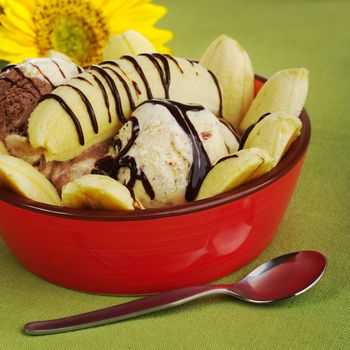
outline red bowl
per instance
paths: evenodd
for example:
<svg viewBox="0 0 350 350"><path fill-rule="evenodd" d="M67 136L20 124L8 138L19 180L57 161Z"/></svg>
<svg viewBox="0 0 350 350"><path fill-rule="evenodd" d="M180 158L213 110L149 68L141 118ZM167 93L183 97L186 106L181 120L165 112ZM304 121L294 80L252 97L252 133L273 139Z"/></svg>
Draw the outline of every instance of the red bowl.
<svg viewBox="0 0 350 350"><path fill-rule="evenodd" d="M259 255L273 239L295 187L309 142L311 131L310 120L304 109L301 115L303 125L302 132L278 166L267 174L230 192L208 199L164 209L149 209L139 212L108 212L76 210L42 204L25 199L0 189L0 232L8 246L21 264L37 275L49 281L62 286L82 291L107 294L141 294L157 292L169 289L205 283L219 278L247 264ZM256 81L256 89L260 88L262 78Z"/></svg>

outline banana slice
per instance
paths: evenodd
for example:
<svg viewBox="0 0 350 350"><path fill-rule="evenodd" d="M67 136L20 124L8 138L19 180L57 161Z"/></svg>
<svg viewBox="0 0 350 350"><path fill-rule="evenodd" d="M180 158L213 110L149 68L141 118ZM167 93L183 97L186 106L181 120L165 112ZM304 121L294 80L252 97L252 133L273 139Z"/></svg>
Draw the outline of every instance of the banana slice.
<svg viewBox="0 0 350 350"><path fill-rule="evenodd" d="M54 186L44 176L28 163L18 158L8 155L0 155L0 187L32 200L43 203L60 206L61 204L60 198Z"/></svg>
<svg viewBox="0 0 350 350"><path fill-rule="evenodd" d="M248 148L250 149L245 149L223 158L209 171L202 184L198 195L196 199L197 200L208 198L231 190L241 185L242 184L262 175L270 170L272 166L272 160L268 152L258 148Z"/></svg>
<svg viewBox="0 0 350 350"><path fill-rule="evenodd" d="M45 95L32 113L29 122L28 132L31 145L35 148L43 148L47 160L55 160L62 161L74 158L92 146L113 137L122 124L128 119L135 107L147 99L167 97L179 102L201 104L217 116L220 108L220 89L214 77L203 67L199 64L190 60L158 54L147 54L135 57L131 56L115 61L108 61L98 66L93 66L88 70L53 90L51 94Z"/></svg>
<svg viewBox="0 0 350 350"><path fill-rule="evenodd" d="M273 166L276 166L280 160L287 151L294 141L300 134L302 126L300 119L283 112L278 112L265 116L262 120L258 122L249 130L247 128L248 135L243 136L242 140L245 139L244 143L240 145L240 148L244 148L258 147L267 151L273 159Z"/></svg>
<svg viewBox="0 0 350 350"><path fill-rule="evenodd" d="M147 38L139 32L132 30L127 30L123 34L112 36L109 40L106 46L103 50L103 60L115 60L120 58L125 55L137 55L143 53L152 53L157 52L155 48Z"/></svg>
<svg viewBox="0 0 350 350"><path fill-rule="evenodd" d="M308 89L308 82L309 72L304 68L297 68L295 69L285 69L274 74L262 87L253 101L247 113L244 117L240 126L240 130L244 131L252 124L256 123L261 116L267 113L273 113L281 110L292 116L299 117L306 100Z"/></svg>
<svg viewBox="0 0 350 350"><path fill-rule="evenodd" d="M78 209L118 210L123 210L123 211L139 209L143 209L141 204L131 196L131 194L127 188L117 181L107 176L99 175L85 175L65 185L62 190L62 198L63 206L66 207Z"/></svg>
<svg viewBox="0 0 350 350"><path fill-rule="evenodd" d="M238 128L243 116L247 111L253 99L254 89L254 73L251 61L245 50L233 39L225 35L221 35L211 43L200 59L200 64L213 72L217 78L221 86L223 95L223 117L231 123L236 128Z"/></svg>
<svg viewBox="0 0 350 350"><path fill-rule="evenodd" d="M1 140L0 143L0 155L4 155L8 154L8 152L5 146Z"/></svg>

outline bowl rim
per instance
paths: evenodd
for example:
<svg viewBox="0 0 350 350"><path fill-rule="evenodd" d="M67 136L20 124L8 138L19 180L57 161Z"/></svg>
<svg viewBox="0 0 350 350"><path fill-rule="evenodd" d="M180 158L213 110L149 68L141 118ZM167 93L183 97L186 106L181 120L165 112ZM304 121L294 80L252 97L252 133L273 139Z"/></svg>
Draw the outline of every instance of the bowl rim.
<svg viewBox="0 0 350 350"><path fill-rule="evenodd" d="M0 188L0 200L16 207L47 215L79 220L106 221L126 221L147 220L178 216L189 214L221 206L248 196L266 187L280 179L296 166L305 154L309 144L311 135L311 125L309 116L304 107L300 115L302 123L301 133L290 148L287 153L275 168L266 174L245 184L225 193L209 198L169 207L130 211L107 211L89 210L73 209L46 204L37 202L6 191ZM255 79L263 83L267 81L265 77L255 74Z"/></svg>

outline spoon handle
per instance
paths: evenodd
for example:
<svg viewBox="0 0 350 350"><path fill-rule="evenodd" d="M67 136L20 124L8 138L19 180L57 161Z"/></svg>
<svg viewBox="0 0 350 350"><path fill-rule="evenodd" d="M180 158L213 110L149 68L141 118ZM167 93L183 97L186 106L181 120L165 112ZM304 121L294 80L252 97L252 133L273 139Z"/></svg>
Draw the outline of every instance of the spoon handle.
<svg viewBox="0 0 350 350"><path fill-rule="evenodd" d="M28 334L35 335L59 333L97 326L120 321L142 315L177 306L202 297L212 294L223 293L227 293L227 288L224 286L217 286L212 285L208 286L197 286L177 289L146 297L126 303L78 315L52 320L27 323L24 327L24 331Z"/></svg>

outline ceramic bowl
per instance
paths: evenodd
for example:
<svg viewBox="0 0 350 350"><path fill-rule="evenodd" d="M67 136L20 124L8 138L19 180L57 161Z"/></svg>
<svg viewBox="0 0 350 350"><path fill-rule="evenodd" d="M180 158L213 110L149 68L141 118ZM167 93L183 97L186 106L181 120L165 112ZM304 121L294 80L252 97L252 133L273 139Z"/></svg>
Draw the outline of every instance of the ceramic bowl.
<svg viewBox="0 0 350 350"><path fill-rule="evenodd" d="M302 132L278 166L267 174L230 192L204 200L164 209L149 209L139 212L112 212L75 210L36 203L0 189L0 233L17 260L30 271L46 280L65 287L87 292L110 294L144 294L210 282L240 268L257 257L273 239L296 185L308 146L311 132L310 121L307 113L304 109L300 117L303 124ZM263 78L256 78L256 90L262 85Z"/></svg>

